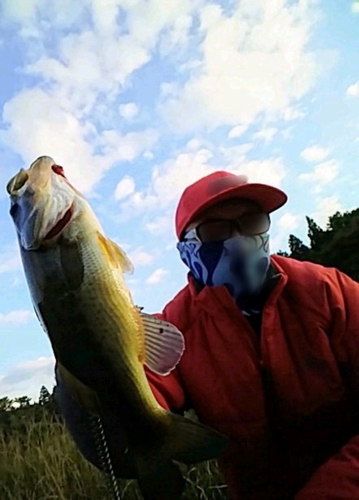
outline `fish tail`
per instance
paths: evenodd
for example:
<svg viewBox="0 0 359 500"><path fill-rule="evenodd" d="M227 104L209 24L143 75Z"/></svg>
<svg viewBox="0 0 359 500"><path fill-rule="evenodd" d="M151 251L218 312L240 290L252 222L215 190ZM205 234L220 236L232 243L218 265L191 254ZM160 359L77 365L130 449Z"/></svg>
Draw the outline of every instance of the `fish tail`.
<svg viewBox="0 0 359 500"><path fill-rule="evenodd" d="M172 461L173 460L187 464L197 463L215 458L224 450L228 443L228 439L213 429L189 419L171 413L169 414L170 422L169 431L164 441L157 449L147 450L145 455L138 455L136 461L137 476L140 487L146 500L175 500L180 499L185 486L185 482L178 468Z"/></svg>

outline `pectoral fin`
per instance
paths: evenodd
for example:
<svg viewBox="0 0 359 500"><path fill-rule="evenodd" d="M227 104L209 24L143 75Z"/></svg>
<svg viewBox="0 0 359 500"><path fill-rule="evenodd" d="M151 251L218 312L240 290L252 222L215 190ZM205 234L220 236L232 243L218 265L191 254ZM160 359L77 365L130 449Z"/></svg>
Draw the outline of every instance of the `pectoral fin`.
<svg viewBox="0 0 359 500"><path fill-rule="evenodd" d="M166 375L173 370L180 360L183 354L185 347L184 339L182 334L173 324L158 319L152 315L140 312L145 334L145 364L153 371L161 375Z"/></svg>

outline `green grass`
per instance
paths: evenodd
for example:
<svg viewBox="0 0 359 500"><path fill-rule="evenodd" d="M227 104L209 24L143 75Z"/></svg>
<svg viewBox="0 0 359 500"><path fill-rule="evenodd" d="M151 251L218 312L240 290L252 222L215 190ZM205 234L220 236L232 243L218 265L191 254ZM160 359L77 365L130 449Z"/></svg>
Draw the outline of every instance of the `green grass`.
<svg viewBox="0 0 359 500"><path fill-rule="evenodd" d="M112 500L105 478L100 472L83 458L73 442L67 430L62 422L52 423L45 411L42 419L37 423L31 416L27 420L24 433L15 432L6 437L0 428L0 500ZM210 461L195 467L181 467L187 482L184 499L193 499L214 500L226 498L226 489L218 472L215 461ZM117 480L122 500L142 499L135 481Z"/></svg>

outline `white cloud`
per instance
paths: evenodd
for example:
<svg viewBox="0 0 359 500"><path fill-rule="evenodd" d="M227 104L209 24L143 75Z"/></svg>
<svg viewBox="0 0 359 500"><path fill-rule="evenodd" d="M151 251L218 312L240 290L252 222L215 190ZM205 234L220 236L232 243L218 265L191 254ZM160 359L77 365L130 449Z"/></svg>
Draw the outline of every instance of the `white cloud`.
<svg viewBox="0 0 359 500"><path fill-rule="evenodd" d="M17 326L25 324L35 319L35 315L33 311L27 310L14 310L7 313L0 313L0 326Z"/></svg>
<svg viewBox="0 0 359 500"><path fill-rule="evenodd" d="M311 216L315 221L318 225L324 228L325 227L329 217L338 211L343 213L344 208L339 201L338 197L334 195L334 196L324 198L318 202L317 206L317 210L312 213Z"/></svg>
<svg viewBox="0 0 359 500"><path fill-rule="evenodd" d="M105 130L100 136L97 144L103 147L103 153L109 157L112 157L112 162L117 161L132 161L143 153L148 151L156 142L158 139L158 133L152 129L149 129L138 132L130 132L123 134L116 130Z"/></svg>
<svg viewBox="0 0 359 500"><path fill-rule="evenodd" d="M299 224L300 217L289 212L285 212L279 219L277 223L277 227L280 233L283 232L287 233L288 232L293 232L293 230L297 228Z"/></svg>
<svg viewBox="0 0 359 500"><path fill-rule="evenodd" d="M146 229L153 234L158 235L172 235L173 231L173 213L167 211L162 215L156 216L151 218L151 221L145 224Z"/></svg>
<svg viewBox="0 0 359 500"><path fill-rule="evenodd" d="M272 141L274 137L278 132L278 129L274 127L271 127L260 130L253 135L253 139L256 140L262 140L266 143L268 143Z"/></svg>
<svg viewBox="0 0 359 500"><path fill-rule="evenodd" d="M318 145L313 145L309 147L308 147L301 151L301 157L305 160L309 162L314 162L321 161L327 157L330 153L330 149L328 148L324 148Z"/></svg>
<svg viewBox="0 0 359 500"><path fill-rule="evenodd" d="M323 185L326 185L332 182L337 176L339 172L340 164L335 160L330 160L325 162L318 164L311 173L304 173L299 175L299 180L312 183L313 185L314 192L320 192Z"/></svg>
<svg viewBox="0 0 359 500"><path fill-rule="evenodd" d="M128 256L135 268L141 266L146 266L150 264L154 261L154 255L150 253L143 249L143 247L140 247L128 253Z"/></svg>
<svg viewBox="0 0 359 500"><path fill-rule="evenodd" d="M239 137L244 134L247 129L248 129L248 125L237 125L229 131L228 136L229 139L231 139Z"/></svg>
<svg viewBox="0 0 359 500"><path fill-rule="evenodd" d="M20 0L11 1L9 0L4 0L2 3L2 12L5 17L7 17L13 21L25 20L31 18L35 17L37 0L29 0L25 3Z"/></svg>
<svg viewBox="0 0 359 500"><path fill-rule="evenodd" d="M79 34L71 34L63 37L59 43L59 53L58 58L50 57L46 54L26 68L27 73L39 77L54 89L60 93L68 109L76 109L79 117L89 113L101 93L105 93L110 98L119 93L132 73L148 62L150 57L149 53L130 37L106 36L100 33L84 31Z"/></svg>
<svg viewBox="0 0 359 500"><path fill-rule="evenodd" d="M128 83L131 75L151 59L156 46L163 43L167 51L174 51L178 45L182 49L186 44L193 14L202 0L174 0L166 8L160 0L107 0L105 7L100 0L78 1L74 7L69 0L64 0L61 9L56 9L49 0L28 1L25 5L17 0L4 0L0 8L1 21L20 24L19 36L23 39L24 59L29 62L25 68L18 68L29 76L39 78L36 87L22 90L4 105L3 119L9 130L2 131L0 139L22 157L27 165L38 156L47 154L53 157L66 168L68 177L73 184L85 193L89 192L113 164L120 161L132 161L139 155L151 156L151 148L157 137L153 130L138 131L125 134L120 132L118 127L108 126L116 117L114 105ZM121 114L130 120L138 111L136 104L129 102L120 107ZM65 25L70 34L64 35Z"/></svg>
<svg viewBox="0 0 359 500"><path fill-rule="evenodd" d="M180 47L184 40L183 33L186 33L190 26L186 17L196 10L203 2L196 0L174 0L169 3L165 3L160 0L141 1L127 0L122 0L120 3L123 8L127 10L128 16L128 25L130 33L143 44L152 46L154 41L156 40L160 32L166 28L169 31L174 31L169 41L171 48ZM97 0L101 4L101 0Z"/></svg>
<svg viewBox="0 0 359 500"><path fill-rule="evenodd" d="M159 46L159 51L162 56L167 56L172 50L172 54L175 49L180 53L184 51L188 44L190 39L190 30L193 25L193 16L188 12L179 15L173 25L171 30L167 32L167 36L161 38ZM192 8L200 6L203 1L199 0L192 2ZM157 2L163 7L163 3Z"/></svg>
<svg viewBox="0 0 359 500"><path fill-rule="evenodd" d="M154 154L150 151L146 151L143 153L143 157L147 160L151 160L154 159Z"/></svg>
<svg viewBox="0 0 359 500"><path fill-rule="evenodd" d="M262 113L270 114L273 118L283 116L295 101L305 95L315 82L318 70L314 54L309 52L307 48L312 26L316 19L316 9L314 1L290 3L283 0L272 2L262 1L254 3L249 0L237 2L235 10L228 16L219 5L208 4L203 7L200 13L200 31L204 40L200 47L203 57L201 66L194 71L184 86L167 86L163 99L162 113L174 131L190 131L204 127L211 130L221 125L250 124Z"/></svg>
<svg viewBox="0 0 359 500"><path fill-rule="evenodd" d="M226 170L237 175L247 175L250 181L268 184L279 187L286 174L286 170L281 158L270 158L262 160L246 160L245 153L252 147L251 143L227 148L219 148L218 152L223 156L224 162L214 162L212 150L203 147L195 152L186 150L177 154L177 156L157 166L153 170L151 180L147 187L130 195L121 205L122 213L127 214L137 214L142 213L151 214L150 221L146 222L145 228L155 234L169 234L173 232L173 215L175 206L186 187L201 178L217 170ZM159 210L163 213L158 214Z"/></svg>
<svg viewBox="0 0 359 500"><path fill-rule="evenodd" d="M244 161L238 166L229 168L230 171L238 175L247 175L250 182L255 182L272 185L279 188L286 175L286 170L282 158L268 158L268 159Z"/></svg>
<svg viewBox="0 0 359 500"><path fill-rule="evenodd" d="M194 151L198 150L202 147L202 143L199 139L195 138L194 138L190 140L189 140L186 145L186 149L189 151Z"/></svg>
<svg viewBox="0 0 359 500"><path fill-rule="evenodd" d="M214 171L214 168L208 165L208 161L212 158L212 153L208 150L203 148L193 154L188 154L184 153L179 155L174 161L170 160L165 164L164 169L155 169L153 175L152 179L154 190L163 199L165 204L179 197L179 196L188 185L196 181L200 178Z"/></svg>
<svg viewBox="0 0 359 500"><path fill-rule="evenodd" d="M132 119L138 114L139 110L138 106L135 103L131 102L129 103L123 104L119 106L119 112L121 116L127 120L131 120Z"/></svg>
<svg viewBox="0 0 359 500"><path fill-rule="evenodd" d="M298 108L299 107L288 106L283 112L283 117L284 121L291 121L296 120L302 118L304 118L306 114L303 110Z"/></svg>
<svg viewBox="0 0 359 500"><path fill-rule="evenodd" d="M270 231L271 235L270 242L270 250L272 254L277 252L280 250L282 251L287 249L288 245L288 240L289 234L292 234L299 225L300 219L298 215L293 214L289 212L286 212L278 218L272 226Z"/></svg>
<svg viewBox="0 0 359 500"><path fill-rule="evenodd" d="M1 20L3 23L7 21L14 22L20 24L20 28L19 35L25 38L41 38L46 30L51 30L51 28L65 28L69 29L70 27L77 26L83 13L83 10L86 5L86 0L79 0L76 4L69 0L61 0L61 8L57 8L50 0L28 0L24 2L21 0L2 0L1 5Z"/></svg>
<svg viewBox="0 0 359 500"><path fill-rule="evenodd" d="M115 192L115 197L117 200L121 200L127 197L132 194L135 190L135 182L133 178L127 175L117 184Z"/></svg>
<svg viewBox="0 0 359 500"><path fill-rule="evenodd" d="M41 77L44 82L57 90L68 103L71 108L76 107L79 114L89 113L100 96L106 97L110 102L120 93L133 73L150 61L154 49L158 45L168 52L186 46L189 30L192 23L192 14L201 2L194 0L174 0L167 7L159 0L144 1L122 0L107 0L105 7L100 0L79 1L76 8L69 6L68 30L72 24L74 29L64 37L62 32L64 16L60 16L52 6L49 1L43 0L29 16L18 16L17 21L31 27L43 41L43 46L51 45L52 51L42 50L36 60L27 66L27 72ZM26 40L30 51L32 38ZM53 46L58 46L58 50L54 51ZM56 44L52 39L55 35Z"/></svg>
<svg viewBox="0 0 359 500"><path fill-rule="evenodd" d="M277 253L280 249L281 251L286 250L287 245L288 235L283 233L282 234L278 233L275 233L271 232L270 243L270 253L272 254Z"/></svg>
<svg viewBox="0 0 359 500"><path fill-rule="evenodd" d="M160 268L156 270L147 278L146 283L146 284L151 285L157 284L161 282L166 277L168 273L169 272L162 268Z"/></svg>
<svg viewBox="0 0 359 500"><path fill-rule="evenodd" d="M254 144L250 143L246 143L228 147L220 147L219 150L228 164L236 166L244 161L246 157L246 153L247 153L253 148Z"/></svg>
<svg viewBox="0 0 359 500"><path fill-rule="evenodd" d="M20 36L27 38L36 37L41 39L61 28L77 32L80 26L84 31L94 30L96 34L102 37L102 44L105 45L115 38L115 34L132 40L149 52L153 49L156 43L160 42L160 52L165 54L176 49L180 49L188 43L189 31L192 25L192 13L202 4L202 0L172 0L171 4L165 4L160 0L106 0L105 6L103 0L78 0L75 5L71 0L62 0L61 9L49 0L28 0L24 3L20 0L1 0L1 15L3 22L10 21L20 24ZM118 53L121 57L127 58L130 54ZM114 69L122 64L118 59ZM163 31L165 36L159 37ZM111 58L115 55L106 54ZM94 48L101 50L100 46Z"/></svg>
<svg viewBox="0 0 359 500"><path fill-rule="evenodd" d="M114 34L106 35L102 33L89 31L84 31L80 33L67 35L59 43L59 54L57 58L49 57L46 53L35 62L26 68L27 73L38 76L60 94L68 109L76 109L79 117L89 113L102 93L106 94L108 98L112 98L119 93L132 73L149 61L151 55L130 36L118 37Z"/></svg>
<svg viewBox="0 0 359 500"><path fill-rule="evenodd" d="M116 130L106 130L101 133L96 133L96 129L88 122L81 122L73 113L65 111L57 97L37 88L25 90L4 105L3 119L8 125L8 131L0 131L0 139L19 153L27 166L39 156L48 155L54 158L56 162L63 166L69 179L77 188L86 193L90 191L112 165L119 161L132 161L155 143L158 136L153 130L123 134ZM95 152L97 148L101 148L101 154Z"/></svg>
<svg viewBox="0 0 359 500"><path fill-rule="evenodd" d="M358 97L359 95L359 81L349 86L346 91L347 95L354 97ZM359 3L358 4L359 6Z"/></svg>
<svg viewBox="0 0 359 500"><path fill-rule="evenodd" d="M197 151L183 152L173 159L166 161L163 165L157 166L153 169L151 181L147 189L141 192L135 192L123 205L123 209L127 212L141 212L151 209L164 209L172 205L179 197L187 186L202 177L216 170L213 166L209 166L208 162L212 157L212 153L207 149L203 148Z"/></svg>
<svg viewBox="0 0 359 500"><path fill-rule="evenodd" d="M359 2L357 1L352 3L351 8L352 13L357 14L359 14Z"/></svg>
<svg viewBox="0 0 359 500"><path fill-rule="evenodd" d="M11 367L5 375L0 376L0 397L4 397L7 396L11 398L17 397L25 395L37 401L38 399L41 386L45 385L51 392L52 388L55 383L54 376L54 359L51 357L39 357L39 358L22 362Z"/></svg>

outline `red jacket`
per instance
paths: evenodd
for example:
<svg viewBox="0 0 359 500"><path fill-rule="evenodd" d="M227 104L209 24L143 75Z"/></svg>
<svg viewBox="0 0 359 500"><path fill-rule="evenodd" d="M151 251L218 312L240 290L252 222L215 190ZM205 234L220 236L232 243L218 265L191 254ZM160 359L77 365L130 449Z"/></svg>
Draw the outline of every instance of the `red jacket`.
<svg viewBox="0 0 359 500"><path fill-rule="evenodd" d="M148 378L159 403L167 409L180 410L189 405L194 409L202 421L230 437L230 448L219 461L232 498L263 500L273 499L320 500L359 499L359 344L359 284L337 270L274 255L271 260L281 277L264 306L260 338L254 331L224 287L205 287L200 293L192 280L165 308L161 317L174 324L184 333L186 350L176 370L164 378L148 371Z"/></svg>

